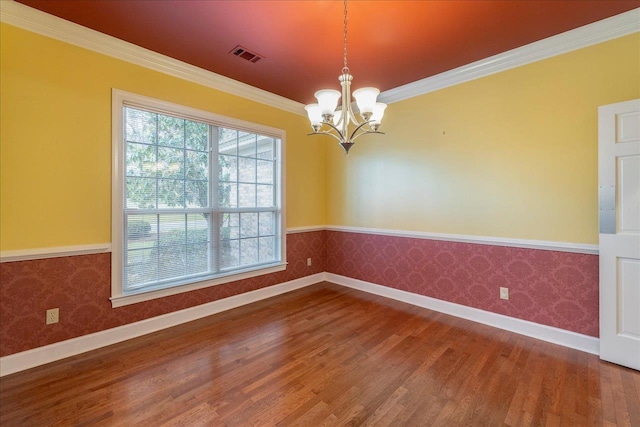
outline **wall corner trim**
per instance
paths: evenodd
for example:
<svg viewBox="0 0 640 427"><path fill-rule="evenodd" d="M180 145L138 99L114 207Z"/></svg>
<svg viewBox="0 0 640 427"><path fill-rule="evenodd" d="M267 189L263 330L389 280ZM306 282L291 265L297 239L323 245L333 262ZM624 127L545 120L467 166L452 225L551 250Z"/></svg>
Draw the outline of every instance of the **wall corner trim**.
<svg viewBox="0 0 640 427"><path fill-rule="evenodd" d="M476 79L549 58L627 35L640 31L640 7L626 12L514 49L423 79L382 92L379 99L382 102L391 103L407 99Z"/></svg>
<svg viewBox="0 0 640 427"><path fill-rule="evenodd" d="M599 339L597 338L553 327L511 317L433 298L368 282L331 273L326 273L326 280L332 283L407 303L457 317L527 336L593 354L599 355Z"/></svg>
<svg viewBox="0 0 640 427"><path fill-rule="evenodd" d="M238 96L279 109L307 117L303 104L238 81L183 62L77 24L19 3L14 0L1 0L0 21L7 24L86 49L175 77Z"/></svg>

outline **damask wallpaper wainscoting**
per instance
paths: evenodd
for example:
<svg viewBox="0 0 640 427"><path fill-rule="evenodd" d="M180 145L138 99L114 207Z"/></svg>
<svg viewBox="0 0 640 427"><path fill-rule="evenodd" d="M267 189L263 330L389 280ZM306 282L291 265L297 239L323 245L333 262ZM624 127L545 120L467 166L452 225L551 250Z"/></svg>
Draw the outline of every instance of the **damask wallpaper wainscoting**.
<svg viewBox="0 0 640 427"><path fill-rule="evenodd" d="M335 274L508 316L595 337L599 336L599 270L598 255L458 242L341 231L326 231L326 271ZM508 301L499 299L499 287L509 287L511 297Z"/></svg>
<svg viewBox="0 0 640 427"><path fill-rule="evenodd" d="M110 301L110 257L109 253L0 263L0 356L7 356L136 322L313 275L315 282L327 278L327 273L339 277L354 279L413 295L426 297L554 328L594 340L596 353L599 333L598 255L591 253L579 253L388 235L384 234L315 228L311 230L298 230L287 235L287 270L280 272L112 309ZM44 326L45 309L60 307L60 323ZM510 288L509 301L499 299L500 286ZM313 259L312 266L306 266L309 256Z"/></svg>
<svg viewBox="0 0 640 427"><path fill-rule="evenodd" d="M5 356L146 319L289 281L325 271L324 260L325 230L287 234L287 269L279 272L116 308L111 307L110 259L112 255L108 253L0 263L0 356ZM45 326L45 310L60 307L60 323ZM307 266L307 257L313 258L312 266Z"/></svg>

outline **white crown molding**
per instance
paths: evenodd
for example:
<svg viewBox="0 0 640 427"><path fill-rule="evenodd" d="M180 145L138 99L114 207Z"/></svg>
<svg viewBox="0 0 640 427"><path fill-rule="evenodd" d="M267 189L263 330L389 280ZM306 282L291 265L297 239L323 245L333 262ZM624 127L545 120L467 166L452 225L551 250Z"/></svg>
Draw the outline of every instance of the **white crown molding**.
<svg viewBox="0 0 640 427"><path fill-rule="evenodd" d="M399 237L416 238L432 240L500 246L555 251L587 254L598 255L599 251L598 245L535 240L480 236L436 233L413 231L371 228L340 226L327 226L326 231L333 231L381 235Z"/></svg>
<svg viewBox="0 0 640 427"><path fill-rule="evenodd" d="M103 243L99 244L80 245L57 247L42 248L19 250L4 251L0 252L0 263L41 259L62 257L103 253L110 252L111 248L110 243Z"/></svg>
<svg viewBox="0 0 640 427"><path fill-rule="evenodd" d="M117 327L17 353L6 356L0 358L0 376L7 375L110 345L218 313L295 290L323 281L325 277L324 272L312 275L260 289L151 318Z"/></svg>
<svg viewBox="0 0 640 427"><path fill-rule="evenodd" d="M332 283L392 299L472 321L549 342L593 354L599 355L599 339L594 337L507 316L433 298L396 289L339 275L331 273L326 273L326 280Z"/></svg>
<svg viewBox="0 0 640 427"><path fill-rule="evenodd" d="M381 102L391 103L407 99L514 68L620 37L640 31L640 7L630 11L590 24L496 55L420 80L382 92L379 98Z"/></svg>
<svg viewBox="0 0 640 427"><path fill-rule="evenodd" d="M17 27L176 77L306 117L303 104L180 61L54 16L11 0L0 0L0 21ZM554 36L420 80L382 92L379 98L381 102L392 103L438 90L565 53L640 31L640 7L630 11Z"/></svg>
<svg viewBox="0 0 640 427"><path fill-rule="evenodd" d="M273 107L300 115L306 116L303 104L249 85L180 61L60 18L16 2L12 0L0 0L0 21L29 31L90 50L175 77L238 96Z"/></svg>

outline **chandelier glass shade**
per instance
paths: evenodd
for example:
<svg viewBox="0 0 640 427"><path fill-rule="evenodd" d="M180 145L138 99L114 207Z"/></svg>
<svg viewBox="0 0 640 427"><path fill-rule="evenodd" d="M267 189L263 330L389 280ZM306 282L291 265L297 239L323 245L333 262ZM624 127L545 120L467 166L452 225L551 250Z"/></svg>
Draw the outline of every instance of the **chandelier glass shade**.
<svg viewBox="0 0 640 427"><path fill-rule="evenodd" d="M357 118L353 108L351 89L352 76L347 65L347 0L344 0L344 65L339 79L341 86L341 91L330 89L322 89L314 93L318 103L305 106L313 131L308 135L327 135L336 138L347 154L357 138L366 134L384 134L378 130L387 105L376 101L380 91L372 87L366 87L355 90L353 95L361 121ZM341 98L341 106L337 105Z"/></svg>

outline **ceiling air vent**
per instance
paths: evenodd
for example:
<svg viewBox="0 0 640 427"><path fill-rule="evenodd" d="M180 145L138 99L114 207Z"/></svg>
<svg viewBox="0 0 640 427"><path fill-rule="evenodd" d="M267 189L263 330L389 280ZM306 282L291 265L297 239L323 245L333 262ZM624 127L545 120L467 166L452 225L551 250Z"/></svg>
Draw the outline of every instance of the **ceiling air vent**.
<svg viewBox="0 0 640 427"><path fill-rule="evenodd" d="M229 52L237 56L250 62L255 63L262 59L263 59L263 57L256 53L250 51L243 47L238 45L233 49Z"/></svg>

